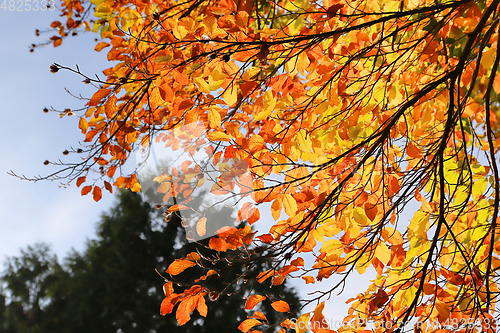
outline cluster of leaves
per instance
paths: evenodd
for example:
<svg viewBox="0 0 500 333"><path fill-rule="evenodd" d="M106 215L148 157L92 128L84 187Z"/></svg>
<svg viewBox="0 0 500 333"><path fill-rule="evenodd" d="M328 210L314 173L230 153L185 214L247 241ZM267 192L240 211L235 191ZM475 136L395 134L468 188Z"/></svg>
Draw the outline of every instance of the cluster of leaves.
<svg viewBox="0 0 500 333"><path fill-rule="evenodd" d="M288 277L302 277L308 284L338 275L340 282L304 303L319 302L312 320L321 318L322 299L338 288L354 272L364 273L371 266L378 275L365 291L352 300L347 320L359 317L380 322L416 319L444 322L450 319L495 319L500 261L498 222L500 204L498 102L500 77L497 73L500 57L498 45L500 8L498 0L284 0L280 1L240 0L134 1L94 0L90 3L80 2L98 18L92 28L103 38L96 46L97 52L108 48L108 60L117 62L104 72L106 80L93 79L76 70L55 64L52 71L66 69L83 76L86 82L96 84L97 90L82 112L77 113L86 144L81 151L87 155L80 163L67 165L49 178L76 180L79 185L86 183L81 193L92 193L97 201L101 196L101 187L116 186L140 191L136 176L116 173L136 148L149 147L157 137L173 149L204 148L220 171L212 192L253 200L239 211L240 218L254 224L260 219L259 205L270 203L275 225L255 236L248 227L229 229L209 241L209 248L223 252L231 249L245 254L225 261L243 264L270 257L275 266L258 275L257 282L278 285ZM163 312L170 312L177 303L184 313L179 322L184 322L192 309L205 313L203 298L210 292L200 283L193 284L177 295L167 283ZM183 169L183 175L166 181L165 193L188 191L207 174L202 165ZM201 278L211 276L210 259L193 255L174 262L166 272L173 276L191 266L206 269ZM71 20L75 1L63 1L63 11ZM245 333L261 322L253 317L239 328ZM265 249L268 254L244 252L252 242ZM404 207L414 205L410 221L401 218ZM301 256L312 255L315 261L311 267L304 266ZM175 132L182 128L188 135Z"/></svg>
<svg viewBox="0 0 500 333"><path fill-rule="evenodd" d="M161 213L143 201L139 195L129 192L121 192L118 196L119 201L111 211L103 216L97 227L98 238L89 242L83 253L72 252L61 265L46 245L40 244L22 251L20 257L8 258L5 270L0 277L0 333L33 332L45 333L54 332L178 332L199 333L219 331L230 332L246 317L245 300L241 297L227 297L229 293L239 292L233 287L226 288L228 283L223 278L225 270L230 275L243 274L244 268L236 266L220 270L209 282L211 290L225 291L207 313L206 309L198 314L193 314L193 321L179 328L174 317L160 317L158 306L162 299L161 278L154 270L164 271L171 261L196 249L195 245L187 242L179 219L174 217L168 224L164 222ZM284 285L277 289L270 290L260 285L256 285L253 293L265 293L272 299L286 297L292 304L292 311L298 309L297 297L294 291ZM175 284L169 284L172 291L195 279L200 273L194 270L180 275ZM265 265L255 267L250 274L250 281ZM278 321L281 317L270 314L269 321ZM214 216L231 214L231 210L227 209ZM259 311L267 311L271 306L260 306ZM209 256L210 251L202 251Z"/></svg>

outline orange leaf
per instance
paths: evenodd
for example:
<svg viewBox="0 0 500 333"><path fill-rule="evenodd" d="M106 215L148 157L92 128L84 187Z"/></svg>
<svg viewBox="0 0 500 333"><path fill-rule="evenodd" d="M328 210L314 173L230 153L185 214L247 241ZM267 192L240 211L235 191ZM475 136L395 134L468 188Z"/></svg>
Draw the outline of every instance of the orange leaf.
<svg viewBox="0 0 500 333"><path fill-rule="evenodd" d="M86 181L86 177L84 176L78 178L76 183L77 187L81 187L79 186Z"/></svg>
<svg viewBox="0 0 500 333"><path fill-rule="evenodd" d="M177 275L181 273L188 268L196 265L197 264L193 262L188 260L177 259L172 263L171 263L166 271L168 273L171 275Z"/></svg>
<svg viewBox="0 0 500 333"><path fill-rule="evenodd" d="M199 236L204 236L206 233L206 217L202 217L197 223L196 228L196 230Z"/></svg>
<svg viewBox="0 0 500 333"><path fill-rule="evenodd" d="M167 211L168 212L183 210L190 208L184 205L178 204L179 205L174 205L170 207Z"/></svg>
<svg viewBox="0 0 500 333"><path fill-rule="evenodd" d="M96 202L99 201L102 197L102 192L100 187L99 186L95 186L93 192L93 198Z"/></svg>
<svg viewBox="0 0 500 333"><path fill-rule="evenodd" d="M180 303L178 308L176 312L176 318L180 326L184 325L186 323L191 319L190 315L196 306L196 297L187 297Z"/></svg>
<svg viewBox="0 0 500 333"><path fill-rule="evenodd" d="M112 178L117 168L117 167L118 166L114 165L110 167L109 168L107 172L107 176L111 178L111 176Z"/></svg>
<svg viewBox="0 0 500 333"><path fill-rule="evenodd" d="M55 38L53 43L54 47L56 47L62 44L62 38L58 37Z"/></svg>
<svg viewBox="0 0 500 333"><path fill-rule="evenodd" d="M408 145L407 150L407 152L406 150L408 156L414 158L420 158L423 156L423 152L417 147L415 143L411 142Z"/></svg>
<svg viewBox="0 0 500 333"><path fill-rule="evenodd" d="M297 258L293 260L292 260L290 264L294 266L304 266L304 260L300 257Z"/></svg>
<svg viewBox="0 0 500 333"><path fill-rule="evenodd" d="M280 312L286 312L290 310L290 308L287 302L283 301L284 300L280 300L272 303L271 305L275 311Z"/></svg>
<svg viewBox="0 0 500 333"><path fill-rule="evenodd" d="M265 271L260 273L257 277L257 281L260 283L262 283L268 278L275 275L275 270L271 269Z"/></svg>
<svg viewBox="0 0 500 333"><path fill-rule="evenodd" d="M163 289L165 296L168 296L174 292L173 286L174 285L170 282L164 284Z"/></svg>
<svg viewBox="0 0 500 333"><path fill-rule="evenodd" d="M390 177L389 175L389 194L392 195L399 193L400 187L398 180L396 176L391 175Z"/></svg>
<svg viewBox="0 0 500 333"><path fill-rule="evenodd" d="M208 310L204 297L200 295L200 296L197 303L196 308L200 314L201 316L206 317Z"/></svg>
<svg viewBox="0 0 500 333"><path fill-rule="evenodd" d="M189 253L186 257L187 260L193 261L197 261L201 260L201 259L200 255L196 252L193 252Z"/></svg>
<svg viewBox="0 0 500 333"><path fill-rule="evenodd" d="M100 42L95 46L95 50L98 52L99 52L104 48L110 45L109 43L105 42Z"/></svg>
<svg viewBox="0 0 500 333"><path fill-rule="evenodd" d="M86 186L84 187L83 187L81 191L81 195L87 195L92 190L92 186Z"/></svg>
<svg viewBox="0 0 500 333"><path fill-rule="evenodd" d="M314 277L310 276L304 276L303 275L302 280L303 278L307 285L308 284L313 283L314 285L315 281Z"/></svg>
<svg viewBox="0 0 500 333"><path fill-rule="evenodd" d="M263 242L267 244L270 244L274 239L274 237L270 234L266 234L262 235L256 237L259 239Z"/></svg>
<svg viewBox="0 0 500 333"><path fill-rule="evenodd" d="M173 102L174 98L174 94L173 91L168 84L165 84L160 87L159 86L159 91L161 98L165 101L170 103Z"/></svg>
<svg viewBox="0 0 500 333"><path fill-rule="evenodd" d="M266 299L266 297L261 295L251 295L246 302L245 307L246 310L251 310L259 303L265 299Z"/></svg>
<svg viewBox="0 0 500 333"><path fill-rule="evenodd" d="M83 134L85 134L89 126L87 121L84 117L80 118L79 123L79 127L81 130Z"/></svg>
<svg viewBox="0 0 500 333"><path fill-rule="evenodd" d="M94 93L94 94L91 99L88 103L89 106L95 106L99 104L106 96L108 96L111 91L110 89L101 89Z"/></svg>
<svg viewBox="0 0 500 333"><path fill-rule="evenodd" d="M495 78L493 83L493 87L494 91L498 94L500 94L500 74L498 74Z"/></svg>
<svg viewBox="0 0 500 333"><path fill-rule="evenodd" d="M256 311L250 318L253 318L261 320L268 321L267 317L261 312L260 311Z"/></svg>
<svg viewBox="0 0 500 333"><path fill-rule="evenodd" d="M228 245L223 239L215 237L214 237L210 239L209 243L209 247L217 251L226 251L228 247Z"/></svg>
<svg viewBox="0 0 500 333"><path fill-rule="evenodd" d="M260 325L262 322L258 320L254 319L246 319L239 325L238 329L244 333L248 332L251 329L255 326Z"/></svg>
<svg viewBox="0 0 500 333"><path fill-rule="evenodd" d="M177 70L173 70L172 73L175 80L175 81L181 85L188 85L190 84L189 77L185 74L182 73Z"/></svg>
<svg viewBox="0 0 500 333"><path fill-rule="evenodd" d="M114 185L118 187L118 188L122 188L125 184L126 182L126 177L118 177L115 182Z"/></svg>
<svg viewBox="0 0 500 333"><path fill-rule="evenodd" d="M174 302L173 301L172 297L165 297L161 303L160 312L161 315L165 315L172 312L173 309L176 303Z"/></svg>
<svg viewBox="0 0 500 333"><path fill-rule="evenodd" d="M255 134L251 136L249 142L249 147L252 152L254 152L261 149L265 146L265 142L261 135L257 135L259 134Z"/></svg>

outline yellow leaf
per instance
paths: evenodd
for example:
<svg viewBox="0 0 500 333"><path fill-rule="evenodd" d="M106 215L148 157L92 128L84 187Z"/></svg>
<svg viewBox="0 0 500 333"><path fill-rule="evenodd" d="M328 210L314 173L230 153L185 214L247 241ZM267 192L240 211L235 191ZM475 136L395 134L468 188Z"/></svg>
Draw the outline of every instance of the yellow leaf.
<svg viewBox="0 0 500 333"><path fill-rule="evenodd" d="M275 107L276 105L276 99L273 95L273 91L269 90L265 92L264 97L263 105L262 109L266 114L270 114Z"/></svg>
<svg viewBox="0 0 500 333"><path fill-rule="evenodd" d="M363 226L367 226L369 223L369 221L365 213L364 209L360 207L356 207L353 212L353 217L354 219L359 225Z"/></svg>
<svg viewBox="0 0 500 333"><path fill-rule="evenodd" d="M253 120L256 121L260 121L266 119L272 112L272 110L264 110L255 115Z"/></svg>
<svg viewBox="0 0 500 333"><path fill-rule="evenodd" d="M482 53L481 64L482 65L484 70L489 70L491 67L495 58L496 52L497 52L497 48L496 47L492 47L486 51Z"/></svg>
<svg viewBox="0 0 500 333"><path fill-rule="evenodd" d="M140 193L139 192L141 191L141 187L140 183L136 182L130 187L132 188L130 188L132 192Z"/></svg>
<svg viewBox="0 0 500 333"><path fill-rule="evenodd" d="M212 141L229 141L231 140L229 136L226 134L222 132L216 131L212 132L209 132L208 134L208 138Z"/></svg>
<svg viewBox="0 0 500 333"><path fill-rule="evenodd" d="M237 91L238 93L236 86L232 85L225 90L223 95L224 99L224 100L228 106L230 106L234 105L237 101L237 95L238 97Z"/></svg>
<svg viewBox="0 0 500 333"><path fill-rule="evenodd" d="M303 129L301 129L298 134L297 137L299 148L302 151L306 153L308 153L311 151L312 147L312 143L310 139L310 138L307 137L307 134L305 130Z"/></svg>
<svg viewBox="0 0 500 333"><path fill-rule="evenodd" d="M285 210L285 213L289 216L294 216L297 210L297 204L294 198L289 194L284 194L283 197L283 206Z"/></svg>
<svg viewBox="0 0 500 333"><path fill-rule="evenodd" d="M308 329L308 322L310 317L310 313L307 313L300 316L295 324L295 329L296 333L305 333Z"/></svg>
<svg viewBox="0 0 500 333"><path fill-rule="evenodd" d="M219 112L212 108L212 109L209 110L208 117L209 123L211 128L217 128L221 126L221 117Z"/></svg>
<svg viewBox="0 0 500 333"><path fill-rule="evenodd" d="M385 243L386 242L380 242L377 247L375 251L375 255L380 261L386 265L387 265L390 260L391 256L391 252Z"/></svg>

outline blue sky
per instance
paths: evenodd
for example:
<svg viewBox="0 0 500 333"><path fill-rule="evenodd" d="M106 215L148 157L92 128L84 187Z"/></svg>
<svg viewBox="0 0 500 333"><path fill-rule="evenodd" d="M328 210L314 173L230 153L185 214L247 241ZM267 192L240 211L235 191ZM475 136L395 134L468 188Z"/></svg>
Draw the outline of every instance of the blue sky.
<svg viewBox="0 0 500 333"><path fill-rule="evenodd" d="M35 29L45 30L53 20L58 19L57 12L19 12L0 9L0 61L1 87L0 91L3 147L0 162L0 239L0 263L8 256L18 255L20 249L36 242L47 242L61 260L72 248L83 251L86 239L95 237L95 226L102 212L106 212L115 199L106 192L99 203L94 202L91 195L82 197L78 188L74 185L67 188L60 188L57 182L42 181L35 183L22 181L7 174L10 170L27 176L46 175L56 170L55 166L43 166L43 160L63 159L62 152L72 146L76 148L83 138L77 127L77 117L65 117L60 119L56 113L43 114L43 108L52 106L57 109L82 107L83 103L68 95L64 89L88 97L93 93L91 87L82 83L80 77L68 72L50 73L49 66L53 63L74 67L76 63L85 74L101 73L108 65L104 53L93 52L95 34L90 33L68 39L58 48L47 46L30 53L29 45L43 41L52 35L35 36ZM345 300L363 289L354 288L361 280L356 278L347 284L345 296L339 297L333 296L327 307L326 318L341 319L345 313ZM318 289L328 289L332 282L305 286L301 279L297 284L302 295ZM273 219L267 213L263 218Z"/></svg>
<svg viewBox="0 0 500 333"><path fill-rule="evenodd" d="M68 72L50 73L49 67L53 62L74 67L76 63L85 73L100 73L107 66L105 55L93 51L94 35L90 33L68 39L58 49L50 45L29 53L29 45L43 41L52 34L35 37L35 29L45 30L53 20L58 19L57 12L13 11L0 9L0 72L1 76L0 89L3 146L0 162L0 183L2 187L0 194L0 261L4 261L5 257L19 254L20 248L36 242L48 242L60 259L72 248L79 250L84 248L86 238L94 236L94 226L102 212L106 211L113 201L112 195L105 195L99 203L95 203L91 196L81 197L77 187L59 188L60 183L45 181L34 183L20 180L6 174L10 170L28 176L45 175L56 170L54 166L43 166L44 159L55 160L65 157L61 153L71 146L76 147L82 138L75 117L67 117L60 119L56 113L42 113L43 108L51 106L60 109L82 106L82 102L68 95L63 88L90 97L90 87L82 83L80 78Z"/></svg>

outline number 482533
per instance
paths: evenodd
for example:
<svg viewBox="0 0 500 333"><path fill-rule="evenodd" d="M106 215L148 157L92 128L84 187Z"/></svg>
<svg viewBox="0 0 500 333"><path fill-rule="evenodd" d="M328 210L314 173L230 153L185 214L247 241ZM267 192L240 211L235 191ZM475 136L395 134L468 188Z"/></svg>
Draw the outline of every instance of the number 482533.
<svg viewBox="0 0 500 333"><path fill-rule="evenodd" d="M45 10L54 11L55 9L55 4L54 0L0 0L1 2L0 9L6 11L47 11Z"/></svg>

